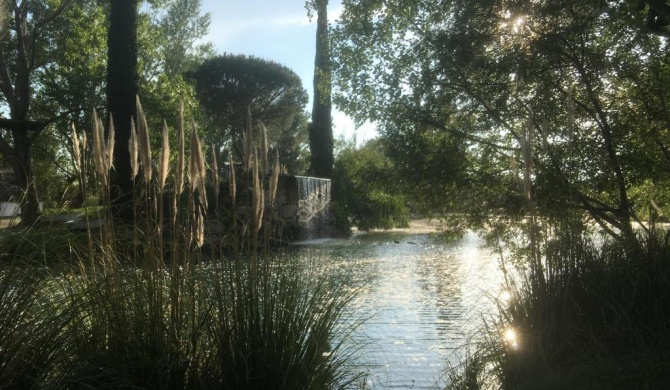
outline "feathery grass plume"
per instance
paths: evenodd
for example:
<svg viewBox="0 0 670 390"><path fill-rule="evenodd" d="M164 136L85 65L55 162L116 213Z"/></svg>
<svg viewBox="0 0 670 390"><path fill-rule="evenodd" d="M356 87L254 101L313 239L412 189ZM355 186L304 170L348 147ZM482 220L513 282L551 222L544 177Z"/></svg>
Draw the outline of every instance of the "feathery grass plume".
<svg viewBox="0 0 670 390"><path fill-rule="evenodd" d="M152 175L152 165L151 150L149 138L149 133L147 121L138 95L136 97L136 103L139 143L139 152L144 178L147 184L151 181Z"/></svg>
<svg viewBox="0 0 670 390"><path fill-rule="evenodd" d="M202 247L205 241L205 219L202 210L207 210L207 195L205 191L205 160L202 154L202 147L196 131L195 123L193 123L191 129L191 152L189 158L188 171L188 175L192 193L198 192L198 198L202 207L198 207L192 222L192 231L191 238L198 248Z"/></svg>
<svg viewBox="0 0 670 390"><path fill-rule="evenodd" d="M191 148L190 153L188 174L192 192L198 192L200 201L204 208L207 209L207 204L205 186L205 176L206 172L204 158L202 152L202 148L196 130L195 124L193 124L191 132Z"/></svg>
<svg viewBox="0 0 670 390"><path fill-rule="evenodd" d="M246 172L248 172L250 168L249 156L250 156L248 151L247 148L247 133L249 133L245 130L242 135L242 143L243 147L242 152L242 160L245 173Z"/></svg>
<svg viewBox="0 0 670 390"><path fill-rule="evenodd" d="M159 161L159 187L161 191L164 189L165 184L169 171L170 150L169 141L169 131L168 126L166 121L164 120L163 132L162 147L161 153Z"/></svg>
<svg viewBox="0 0 670 390"><path fill-rule="evenodd" d="M204 220L204 216L200 208L197 213L196 220L195 239L195 243L198 248L202 247L205 242L205 238L204 227L205 225Z"/></svg>
<svg viewBox="0 0 670 390"><path fill-rule="evenodd" d="M113 168L113 163L114 152L115 142L115 129L113 119L113 117L110 112L109 123L107 141L106 147L107 159L107 166L108 170Z"/></svg>
<svg viewBox="0 0 670 390"><path fill-rule="evenodd" d="M212 163L211 167L212 173L212 178L214 190L215 198L218 199L219 193L219 178L218 171L217 152L216 148L213 146L211 147L212 155Z"/></svg>
<svg viewBox="0 0 670 390"><path fill-rule="evenodd" d="M131 119L131 132L129 140L129 147L131 167L131 173L133 181L137 176L139 172L139 164L138 157L139 150L137 129L135 125L135 121Z"/></svg>
<svg viewBox="0 0 670 390"><path fill-rule="evenodd" d="M184 105L183 100L181 100L179 110L179 117L178 140L178 149L176 186L175 191L177 196L183 192L184 180L185 152L185 142L184 119Z"/></svg>
<svg viewBox="0 0 670 390"><path fill-rule="evenodd" d="M97 172L104 186L107 187L108 183L108 175L109 175L107 167L108 165L106 161L107 155L106 149L104 143L104 130L102 124L97 115L97 113L94 109L93 114L93 146L94 164Z"/></svg>
<svg viewBox="0 0 670 390"><path fill-rule="evenodd" d="M274 201L275 201L278 184L278 180L280 169L280 167L278 151L276 151L275 156L275 160L271 178L270 182L269 197L269 206L272 207L274 206Z"/></svg>
<svg viewBox="0 0 670 390"><path fill-rule="evenodd" d="M196 132L194 132L197 146L198 158L197 160L198 164L197 166L201 180L200 186L201 186L202 194L203 198L205 195L205 187L207 170L206 167L206 161L205 156L203 152L203 147L201 142ZM195 131L196 125L193 121L193 127Z"/></svg>
<svg viewBox="0 0 670 390"><path fill-rule="evenodd" d="M262 165L261 173L264 175L268 168L269 167L268 162L268 148L267 133L267 129L263 122L259 120L258 122L261 130L261 152L260 150Z"/></svg>
<svg viewBox="0 0 670 390"><path fill-rule="evenodd" d="M84 130L81 135L81 143L80 143L82 159L82 166L86 165L85 164L87 154L88 142L88 138L86 133Z"/></svg>
<svg viewBox="0 0 670 390"><path fill-rule="evenodd" d="M233 154L229 154L228 156L229 168L229 189L233 207L235 206L236 200L236 182L234 162L232 155Z"/></svg>
<svg viewBox="0 0 670 390"><path fill-rule="evenodd" d="M72 135L71 135L73 146L73 153L75 168L80 172L82 171L83 163L82 159L81 150L80 140L76 131L74 124L72 124Z"/></svg>
<svg viewBox="0 0 670 390"><path fill-rule="evenodd" d="M253 180L253 198L254 222L255 227L258 232L262 226L263 215L264 209L264 193L262 184L259 175L259 171L258 154L255 150L254 155Z"/></svg>

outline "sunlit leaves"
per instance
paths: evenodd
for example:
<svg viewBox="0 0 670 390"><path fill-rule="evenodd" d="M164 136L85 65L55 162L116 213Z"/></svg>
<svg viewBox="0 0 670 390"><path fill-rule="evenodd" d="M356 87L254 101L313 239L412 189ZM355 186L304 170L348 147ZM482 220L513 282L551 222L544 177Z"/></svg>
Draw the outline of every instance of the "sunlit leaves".
<svg viewBox="0 0 670 390"><path fill-rule="evenodd" d="M497 214L501 191L509 191L510 200L521 192L519 169L522 165L520 157L521 133L530 119L532 129L533 186L544 211L550 213L570 207L581 208L597 219L625 221L642 208L628 199L628 191L648 178L664 184L670 143L665 134L669 121L665 84L669 74L666 42L631 22L620 2L573 1L553 2L481 0L467 1L384 1L346 1L341 23L333 28L332 36L337 84L336 100L340 107L360 120L375 119L386 142L397 152L391 156L409 167L405 179L417 185L420 172L430 172L435 184L414 188L418 195L451 183L463 188L476 184L481 205ZM465 167L461 176L445 177L432 164L422 165L420 157L429 156L433 150L463 156ZM424 137L432 132L463 141L457 153L438 142L426 143ZM432 208L453 202L467 203L469 197L443 190L446 199L433 201ZM454 162L446 158L433 164L448 167ZM417 147L425 153L412 153Z"/></svg>

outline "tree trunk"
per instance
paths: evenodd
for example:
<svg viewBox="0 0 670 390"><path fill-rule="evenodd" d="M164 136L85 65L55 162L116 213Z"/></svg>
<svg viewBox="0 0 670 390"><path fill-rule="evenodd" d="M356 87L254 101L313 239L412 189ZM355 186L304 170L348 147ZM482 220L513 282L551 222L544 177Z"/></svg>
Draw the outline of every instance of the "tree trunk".
<svg viewBox="0 0 670 390"><path fill-rule="evenodd" d="M32 160L31 155L32 143L28 135L28 128L13 130L15 154L11 160L11 164L14 171L17 186L24 191L24 198L21 204L21 223L24 225L31 225L37 220L39 211L39 202L32 172Z"/></svg>
<svg viewBox="0 0 670 390"><path fill-rule="evenodd" d="M332 74L330 60L327 11L328 0L316 0L315 5L317 9L317 20L316 49L313 88L314 92L312 116L312 122L309 127L309 136L311 156L310 161L310 171L313 176L328 178L332 177L334 160L333 149L333 137L331 113L332 109L331 98Z"/></svg>
<svg viewBox="0 0 670 390"><path fill-rule="evenodd" d="M133 184L131 174L130 155L128 146L131 132L131 122L136 113L136 97L138 93L139 78L137 68L137 14L138 0L110 0L110 22L108 34L107 99L109 114L113 120L115 131L114 168L111 178L111 197L114 216L127 217L132 216Z"/></svg>

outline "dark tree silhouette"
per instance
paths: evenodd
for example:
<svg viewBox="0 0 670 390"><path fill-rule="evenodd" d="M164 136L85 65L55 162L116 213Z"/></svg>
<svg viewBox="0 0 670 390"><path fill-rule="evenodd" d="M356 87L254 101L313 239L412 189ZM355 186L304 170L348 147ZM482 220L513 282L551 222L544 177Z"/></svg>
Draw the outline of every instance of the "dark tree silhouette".
<svg viewBox="0 0 670 390"><path fill-rule="evenodd" d="M228 143L237 158L241 156L241 135L246 125L248 109L254 119L262 121L269 128L271 141L278 143L282 135L291 128L297 115L301 114L308 99L307 94L298 75L284 65L251 56L226 54L205 60L190 76L194 79L198 98L217 129L208 135L207 141L213 144L220 145Z"/></svg>
<svg viewBox="0 0 670 390"><path fill-rule="evenodd" d="M312 120L309 130L309 136L311 156L310 165L310 173L315 176L328 178L332 177L334 160L333 149L333 137L331 111L332 110L331 97L332 71L331 71L327 11L328 0L315 0L310 4L317 12L316 51L314 73L314 94L312 114Z"/></svg>
<svg viewBox="0 0 670 390"><path fill-rule="evenodd" d="M133 182L131 176L130 155L128 146L131 130L131 121L136 112L136 97L138 93L139 77L137 67L137 14L138 0L110 0L110 21L108 35L107 99L107 103L109 114L113 119L115 131L114 167L116 172L112 177L112 203L115 215L122 216L128 211L132 201Z"/></svg>
<svg viewBox="0 0 670 390"><path fill-rule="evenodd" d="M25 0L20 2L2 2L2 18L7 18L8 28L0 30L0 36L7 44L2 46L0 53L0 91L9 111L10 120L4 119L0 120L0 129L8 132L0 132L0 152L13 169L16 180L16 184L23 193L21 219L23 224L32 224L38 217L38 198L33 176L31 155L33 142L48 123L31 121L31 101L33 97L32 80L36 71L44 67L48 62L43 50L45 45L45 31L49 26L68 6L72 0L62 1L59 6L49 7L39 2Z"/></svg>

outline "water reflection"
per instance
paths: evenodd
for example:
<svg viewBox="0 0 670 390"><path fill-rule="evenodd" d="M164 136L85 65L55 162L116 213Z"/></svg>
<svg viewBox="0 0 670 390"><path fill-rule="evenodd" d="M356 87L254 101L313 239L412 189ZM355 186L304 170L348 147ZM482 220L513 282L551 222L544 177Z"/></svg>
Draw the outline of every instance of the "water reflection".
<svg viewBox="0 0 670 390"><path fill-rule="evenodd" d="M323 240L314 245L307 244L294 246L290 249L292 254L306 259L317 260L320 270L331 282L364 289L349 308L359 316L370 317L353 335L354 341L364 343L358 363L370 371L369 384L372 388L433 388L444 385L442 379L446 368L457 361L459 348L467 344L480 323L483 314L494 309L493 299L499 295L501 276L498 270L496 257L483 247L483 241L470 232L459 242L446 244L427 234L417 234L409 232L384 232L356 236L348 240Z"/></svg>

